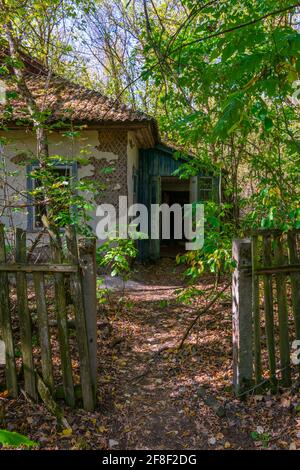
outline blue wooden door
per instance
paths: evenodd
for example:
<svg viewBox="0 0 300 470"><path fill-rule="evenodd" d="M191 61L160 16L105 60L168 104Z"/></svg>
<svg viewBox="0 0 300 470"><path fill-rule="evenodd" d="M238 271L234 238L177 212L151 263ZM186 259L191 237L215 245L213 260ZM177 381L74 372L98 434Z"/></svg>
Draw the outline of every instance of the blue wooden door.
<svg viewBox="0 0 300 470"><path fill-rule="evenodd" d="M150 176L149 179L149 193L150 197L149 218L149 230L151 230L151 226L157 234L156 238L152 238L150 233L149 248L149 258L152 260L156 260L160 258L160 217L159 212L156 216L154 207L152 205L161 205L161 176Z"/></svg>

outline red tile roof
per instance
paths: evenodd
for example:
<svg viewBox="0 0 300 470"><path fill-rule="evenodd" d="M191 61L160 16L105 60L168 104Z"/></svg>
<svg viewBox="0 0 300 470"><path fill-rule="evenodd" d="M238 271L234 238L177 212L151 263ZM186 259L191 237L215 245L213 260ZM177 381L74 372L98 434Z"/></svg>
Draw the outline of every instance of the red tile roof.
<svg viewBox="0 0 300 470"><path fill-rule="evenodd" d="M26 72L25 76L27 85L37 102L39 108L49 113L49 121L54 122L59 120L86 123L127 123L138 122L151 123L157 131L156 120L145 113L133 109L117 101L110 99L97 91L88 89L82 86L72 83L66 79L50 73L46 71L40 63L24 54L21 58L25 64ZM28 118L28 112L24 100L18 95L9 99L9 101L12 106L12 114L9 118L9 122ZM0 104L0 119L3 118L4 107ZM16 90L14 86L8 85L8 91ZM3 76L1 79L9 83ZM0 64L1 62L1 50L0 52ZM2 58L4 53L2 48Z"/></svg>

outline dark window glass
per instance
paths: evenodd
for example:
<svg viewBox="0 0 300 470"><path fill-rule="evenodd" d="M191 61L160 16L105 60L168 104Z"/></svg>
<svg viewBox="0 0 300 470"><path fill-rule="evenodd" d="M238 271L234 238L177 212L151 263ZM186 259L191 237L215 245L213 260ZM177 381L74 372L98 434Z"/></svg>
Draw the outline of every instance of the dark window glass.
<svg viewBox="0 0 300 470"><path fill-rule="evenodd" d="M213 199L213 178L211 177L199 177L198 181L199 187L199 200L202 201L209 201Z"/></svg>

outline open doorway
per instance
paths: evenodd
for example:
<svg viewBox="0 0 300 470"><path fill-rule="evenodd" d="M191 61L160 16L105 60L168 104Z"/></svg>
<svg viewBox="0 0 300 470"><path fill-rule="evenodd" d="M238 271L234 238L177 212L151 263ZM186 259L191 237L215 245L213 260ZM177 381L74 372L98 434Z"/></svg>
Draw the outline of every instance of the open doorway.
<svg viewBox="0 0 300 470"><path fill-rule="evenodd" d="M184 180L171 176L167 176L165 177L161 177L161 202L171 206L174 204L179 204L183 207L186 204L190 203L190 185L189 180ZM174 239L174 214L171 212L170 223L170 240L165 240L161 239L160 252L161 257L175 258L177 254L185 251L185 243L183 221L182 217L182 239Z"/></svg>

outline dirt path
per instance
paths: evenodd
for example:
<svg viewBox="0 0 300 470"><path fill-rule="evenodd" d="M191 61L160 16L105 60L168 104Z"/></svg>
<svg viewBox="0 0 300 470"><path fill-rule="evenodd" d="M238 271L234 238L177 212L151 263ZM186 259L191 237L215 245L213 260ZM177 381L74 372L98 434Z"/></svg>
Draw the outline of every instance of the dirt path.
<svg viewBox="0 0 300 470"><path fill-rule="evenodd" d="M117 336L124 339L117 352L113 353L111 363L108 369L114 371L115 375L111 385L115 393L115 413L110 428L112 432L112 439L118 442L114 448L139 449L202 449L210 447L238 447L242 444L252 448L253 444L246 432L236 431L236 420L229 417L218 418L212 410L204 404L197 394L200 385L207 385L210 392L223 404L226 397L223 392L225 388L230 388L231 377L230 338L230 310L223 307L227 303L216 305L210 313L203 318L187 342L181 354L175 353L175 349L186 328L195 315L195 305L191 307L176 303L176 292L182 285L182 277L180 271L175 269L173 262L165 260L162 264L139 273L138 279L143 279L144 286L134 290L127 291L127 306L114 321L114 327L117 331ZM206 290L213 287L208 279L202 288ZM118 299L116 292L111 299L111 305ZM160 354L156 353L163 348L169 348Z"/></svg>

